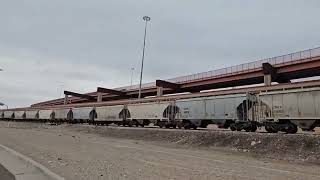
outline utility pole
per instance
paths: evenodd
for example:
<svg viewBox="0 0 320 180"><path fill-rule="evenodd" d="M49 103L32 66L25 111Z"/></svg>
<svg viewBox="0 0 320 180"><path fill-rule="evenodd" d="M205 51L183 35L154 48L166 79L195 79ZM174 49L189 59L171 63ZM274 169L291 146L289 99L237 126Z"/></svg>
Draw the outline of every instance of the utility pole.
<svg viewBox="0 0 320 180"><path fill-rule="evenodd" d="M133 83L133 75L135 68L132 67L131 70L131 76L130 87L132 87Z"/></svg>
<svg viewBox="0 0 320 180"><path fill-rule="evenodd" d="M147 16L144 16L143 19L145 22L145 28L144 37L143 52L142 56L141 71L140 76L139 91L138 99L141 99L141 94L142 82L143 74L144 60L145 52L146 42L147 28L147 24L149 20L150 22L151 18Z"/></svg>

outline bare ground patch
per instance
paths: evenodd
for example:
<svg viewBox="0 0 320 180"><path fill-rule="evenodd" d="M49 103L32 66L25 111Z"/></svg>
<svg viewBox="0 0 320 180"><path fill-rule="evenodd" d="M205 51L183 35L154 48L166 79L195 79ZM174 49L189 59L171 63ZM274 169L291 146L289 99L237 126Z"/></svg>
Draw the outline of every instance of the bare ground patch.
<svg viewBox="0 0 320 180"><path fill-rule="evenodd" d="M256 157L280 160L285 160L299 162L308 162L320 164L320 136L312 134L286 134L252 133L223 131L212 131L198 130L192 131L152 128L133 128L113 127L78 125L67 125L51 126L47 124L27 123L23 123L11 122L9 125L10 128L26 128L39 129L44 128L48 129L53 128L60 128L69 129L70 131L87 133L116 138L121 138L138 140L151 141L157 143L164 143L182 147L185 148L211 148L238 153L240 153ZM0 125L8 127L8 122L1 122Z"/></svg>

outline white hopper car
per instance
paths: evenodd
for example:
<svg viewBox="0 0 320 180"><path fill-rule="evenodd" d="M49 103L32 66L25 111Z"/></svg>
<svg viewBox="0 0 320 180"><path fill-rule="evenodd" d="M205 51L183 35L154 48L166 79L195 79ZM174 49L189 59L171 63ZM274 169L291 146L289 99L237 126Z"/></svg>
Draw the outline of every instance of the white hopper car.
<svg viewBox="0 0 320 180"><path fill-rule="evenodd" d="M62 122L68 122L70 115L71 108L61 108L59 109L53 109L52 115L51 116L49 120L50 121L59 123Z"/></svg>
<svg viewBox="0 0 320 180"><path fill-rule="evenodd" d="M39 111L37 110L26 110L25 113L25 119L29 121L34 121L39 120Z"/></svg>
<svg viewBox="0 0 320 180"><path fill-rule="evenodd" d="M91 113L91 118L92 116L90 123L95 124L101 124L101 125L105 124L107 125L113 123L120 125L125 125L127 124L131 126L130 122L126 123L126 119L130 117L130 115L127 110L125 105L116 105L114 106L105 106L97 107L94 109L94 113Z"/></svg>
<svg viewBox="0 0 320 180"><path fill-rule="evenodd" d="M39 110L39 120L41 121L45 121L43 122L48 121L51 119L52 119L53 110Z"/></svg>
<svg viewBox="0 0 320 180"><path fill-rule="evenodd" d="M90 118L90 114L93 109L92 107L82 107L78 108L74 108L69 111L66 115L68 116L67 119L69 122L74 123L82 123L87 122Z"/></svg>
<svg viewBox="0 0 320 180"><path fill-rule="evenodd" d="M128 117L128 120L133 122L134 124L138 126L139 125L143 126L148 125L151 123L155 125L157 125L161 127L168 127L166 128L172 127L176 127L175 119L175 115L178 111L174 102L175 101L168 101L170 102L164 101L158 101L156 102L148 103L128 104L127 107L130 117Z"/></svg>
<svg viewBox="0 0 320 180"><path fill-rule="evenodd" d="M14 111L8 110L4 110L6 111L3 111L1 116L2 118L7 120L14 119Z"/></svg>
<svg viewBox="0 0 320 180"><path fill-rule="evenodd" d="M15 111L14 114L14 119L18 121L20 120L24 120L26 116L25 111Z"/></svg>

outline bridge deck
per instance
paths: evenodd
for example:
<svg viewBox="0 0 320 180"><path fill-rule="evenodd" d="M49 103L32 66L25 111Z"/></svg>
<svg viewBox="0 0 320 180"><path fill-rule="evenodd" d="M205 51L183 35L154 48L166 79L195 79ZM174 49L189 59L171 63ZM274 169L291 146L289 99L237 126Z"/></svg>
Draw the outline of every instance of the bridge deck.
<svg viewBox="0 0 320 180"><path fill-rule="evenodd" d="M164 88L162 93L167 94L187 92L198 92L211 89L231 87L264 83L264 74L262 66L263 63L268 63L277 70L277 82L286 82L295 79L311 77L320 75L320 48L311 49L276 57L261 60L248 63L225 68L196 74L169 79L165 81L177 84L181 87L176 89ZM155 96L157 93L157 87L155 82L153 83L147 83L142 85L142 96ZM138 97L138 85L130 86L117 88L114 90L125 92L127 96L134 98ZM32 106L62 105L65 99L57 99L55 100L35 104ZM121 99L124 97L112 94L105 93L101 96L104 101ZM91 102L86 99L74 97L68 98L72 103ZM92 96L97 97L97 93L95 92L86 94Z"/></svg>

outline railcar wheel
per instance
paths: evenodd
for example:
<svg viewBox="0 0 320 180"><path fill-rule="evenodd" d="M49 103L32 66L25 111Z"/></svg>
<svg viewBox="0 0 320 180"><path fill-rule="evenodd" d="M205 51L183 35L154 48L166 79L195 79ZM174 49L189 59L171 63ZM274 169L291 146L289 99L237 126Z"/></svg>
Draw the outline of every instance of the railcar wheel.
<svg viewBox="0 0 320 180"><path fill-rule="evenodd" d="M202 121L200 127L203 128L208 128L206 127L210 124L208 122Z"/></svg>
<svg viewBox="0 0 320 180"><path fill-rule="evenodd" d="M268 133L272 133L272 129L267 125L266 124L265 129Z"/></svg>
<svg viewBox="0 0 320 180"><path fill-rule="evenodd" d="M161 129L162 128L164 127L164 123L163 122L159 122L158 125Z"/></svg>
<svg viewBox="0 0 320 180"><path fill-rule="evenodd" d="M231 131L236 131L236 128L234 123L233 123L229 125L231 126L230 127Z"/></svg>
<svg viewBox="0 0 320 180"><path fill-rule="evenodd" d="M295 125L294 125L292 130L291 133L294 134L298 132L298 127Z"/></svg>
<svg viewBox="0 0 320 180"><path fill-rule="evenodd" d="M274 127L274 126L270 124L266 124L265 126L265 130L269 133L278 133L278 129L277 131L276 127Z"/></svg>
<svg viewBox="0 0 320 180"><path fill-rule="evenodd" d="M189 122L185 122L187 123L184 123L184 129L190 129L191 128L191 124Z"/></svg>
<svg viewBox="0 0 320 180"><path fill-rule="evenodd" d="M242 131L242 129L241 125L237 124L236 125L236 130L238 131Z"/></svg>
<svg viewBox="0 0 320 180"><path fill-rule="evenodd" d="M256 132L258 128L257 125L253 124L251 126L251 132Z"/></svg>
<svg viewBox="0 0 320 180"><path fill-rule="evenodd" d="M288 126L288 128L286 132L292 134L293 134L297 133L298 129L296 125L292 123L289 123Z"/></svg>

